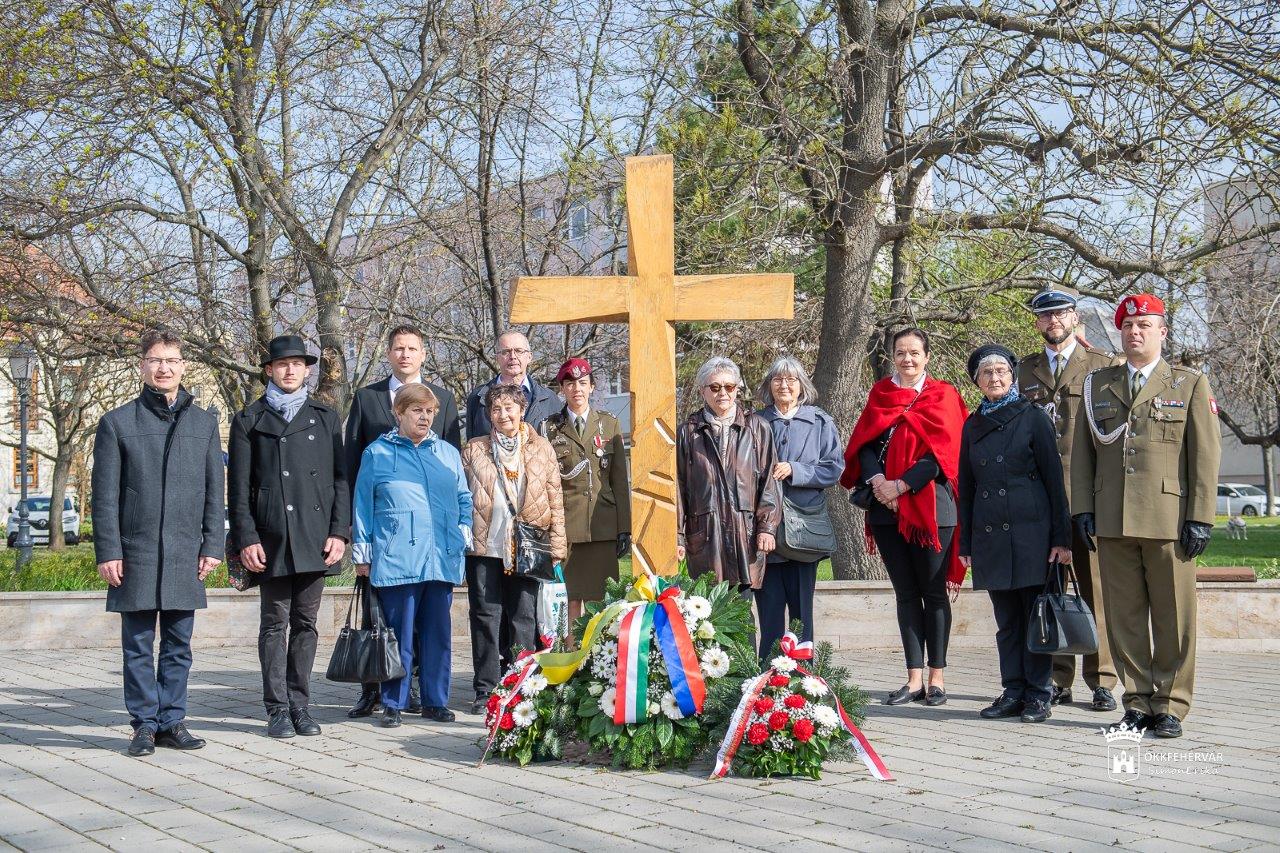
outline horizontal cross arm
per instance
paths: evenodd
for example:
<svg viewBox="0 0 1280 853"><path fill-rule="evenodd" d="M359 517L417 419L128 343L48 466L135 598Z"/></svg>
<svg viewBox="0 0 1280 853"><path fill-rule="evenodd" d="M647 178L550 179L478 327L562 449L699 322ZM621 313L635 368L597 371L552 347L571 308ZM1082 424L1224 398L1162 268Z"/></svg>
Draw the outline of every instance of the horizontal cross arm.
<svg viewBox="0 0 1280 853"><path fill-rule="evenodd" d="M521 276L514 283L510 297L510 323L515 324L561 324L595 322L626 322L629 314L628 288L634 279L623 276L582 277L578 276Z"/></svg>
<svg viewBox="0 0 1280 853"><path fill-rule="evenodd" d="M790 274L724 274L679 276L675 280L676 304L674 321L708 321L792 319L794 311L794 276Z"/></svg>

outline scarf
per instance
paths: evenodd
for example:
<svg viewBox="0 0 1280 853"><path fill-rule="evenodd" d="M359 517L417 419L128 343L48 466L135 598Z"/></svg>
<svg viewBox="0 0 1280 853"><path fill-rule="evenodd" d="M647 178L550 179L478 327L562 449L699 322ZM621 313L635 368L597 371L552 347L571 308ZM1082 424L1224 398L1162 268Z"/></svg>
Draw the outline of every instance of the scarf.
<svg viewBox="0 0 1280 853"><path fill-rule="evenodd" d="M266 403L274 410L281 415L286 422L292 421L308 397L308 390L305 384L296 391L291 393L286 393L272 382L268 382L265 394Z"/></svg>
<svg viewBox="0 0 1280 853"><path fill-rule="evenodd" d="M731 427L737 418L737 407L736 403L724 417L717 416L708 408L704 408L704 418L712 427L720 455L722 459L726 454L731 433Z"/></svg>
<svg viewBox="0 0 1280 853"><path fill-rule="evenodd" d="M985 398L980 404L978 410L979 414L985 415L1002 408L1016 401L1021 398L1017 385L1015 383L1004 396L997 400L993 401Z"/></svg>
<svg viewBox="0 0 1280 853"><path fill-rule="evenodd" d="M514 525L520 508L524 474L523 450L529 439L529 426L523 421L515 437L508 437L494 429L491 442L493 459L499 476L494 490L501 489L506 498L499 501L499 494L494 495L494 514L491 520L491 544L501 545L505 568L510 571L515 563L515 548ZM515 510L514 515L508 508L508 502Z"/></svg>
<svg viewBox="0 0 1280 853"><path fill-rule="evenodd" d="M843 486L850 489L860 482L859 449L876 439L891 427L895 428L885 453L884 468L887 479L898 479L927 452L932 453L951 487L953 495L958 495L958 476L961 429L968 412L958 392L947 383L929 378L918 394L910 388L901 388L888 377L873 384L867 403L856 424L845 452L845 469L840 481ZM898 530L907 541L941 551L937 530L935 482L931 482L917 492L903 494L898 501ZM948 562L948 581L958 582L964 578L964 568L959 562L957 547L960 537L953 534ZM876 552L869 525L865 531L869 553Z"/></svg>

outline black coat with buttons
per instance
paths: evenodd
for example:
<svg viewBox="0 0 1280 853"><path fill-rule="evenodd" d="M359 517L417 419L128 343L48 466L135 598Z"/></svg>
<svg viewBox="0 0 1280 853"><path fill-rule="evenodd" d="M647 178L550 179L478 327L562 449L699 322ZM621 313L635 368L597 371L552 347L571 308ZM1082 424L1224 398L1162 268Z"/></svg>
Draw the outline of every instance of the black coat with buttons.
<svg viewBox="0 0 1280 853"><path fill-rule="evenodd" d="M273 578L304 573L339 573L341 564L325 567L323 549L327 537L350 538L350 501L345 468L341 420L334 410L309 398L289 423L261 398L232 418L229 443L228 492L231 544L237 551L260 542L265 552L267 568L260 578Z"/></svg>
<svg viewBox="0 0 1280 853"><path fill-rule="evenodd" d="M1007 590L1042 585L1046 579L1050 547L1071 545L1070 523L1061 461L1058 455L1054 428L1047 415L1024 397L984 415L976 411L964 422L959 471L960 555L971 557L973 585L976 589Z"/></svg>

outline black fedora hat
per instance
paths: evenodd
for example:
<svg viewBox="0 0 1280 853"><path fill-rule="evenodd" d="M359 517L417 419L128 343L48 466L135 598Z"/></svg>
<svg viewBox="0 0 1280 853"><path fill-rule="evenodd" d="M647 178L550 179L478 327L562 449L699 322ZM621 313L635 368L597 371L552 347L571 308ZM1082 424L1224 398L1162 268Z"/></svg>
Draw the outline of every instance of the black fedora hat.
<svg viewBox="0 0 1280 853"><path fill-rule="evenodd" d="M296 335L281 335L274 338L269 342L266 356L260 365L265 366L276 360L293 357L301 357L308 366L318 363L318 357L308 353L302 338Z"/></svg>

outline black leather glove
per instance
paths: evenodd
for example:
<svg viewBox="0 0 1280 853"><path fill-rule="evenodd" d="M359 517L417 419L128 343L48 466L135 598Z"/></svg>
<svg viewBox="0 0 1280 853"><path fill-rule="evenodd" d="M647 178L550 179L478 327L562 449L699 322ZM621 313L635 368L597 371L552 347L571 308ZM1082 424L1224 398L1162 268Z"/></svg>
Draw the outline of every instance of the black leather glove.
<svg viewBox="0 0 1280 853"><path fill-rule="evenodd" d="M629 553L631 548L631 534L624 532L617 535L617 557L621 558Z"/></svg>
<svg viewBox="0 0 1280 853"><path fill-rule="evenodd" d="M1191 521L1185 521L1181 533L1180 542L1187 559L1193 560L1204 552L1209 542L1212 530L1212 525L1206 523Z"/></svg>
<svg viewBox="0 0 1280 853"><path fill-rule="evenodd" d="M1097 550L1094 538L1096 536L1095 517L1094 513L1082 513L1072 517L1077 531L1080 534L1085 543L1088 550L1092 552Z"/></svg>

